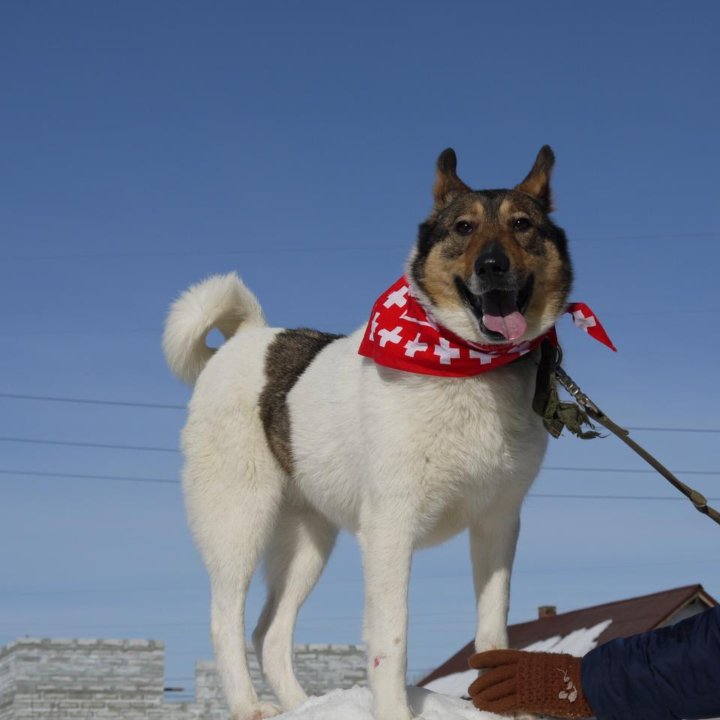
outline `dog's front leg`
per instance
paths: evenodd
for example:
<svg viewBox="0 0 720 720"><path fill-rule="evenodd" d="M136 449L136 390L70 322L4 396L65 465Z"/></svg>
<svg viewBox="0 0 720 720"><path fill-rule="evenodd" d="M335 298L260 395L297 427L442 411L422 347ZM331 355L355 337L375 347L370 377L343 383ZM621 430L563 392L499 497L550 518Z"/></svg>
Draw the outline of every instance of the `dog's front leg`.
<svg viewBox="0 0 720 720"><path fill-rule="evenodd" d="M407 658L408 589L412 550L411 535L397 517L390 517L386 508L381 517L376 516L362 528L358 538L362 547L365 585L365 638L368 650L368 675L373 695L375 720L410 720L412 715L408 707L406 684Z"/></svg>
<svg viewBox="0 0 720 720"><path fill-rule="evenodd" d="M470 526L471 553L477 606L477 625L475 641L475 647L478 652L490 649L506 648L508 644L507 631L511 572L519 530L519 507L496 508L492 513L484 514L483 522Z"/></svg>

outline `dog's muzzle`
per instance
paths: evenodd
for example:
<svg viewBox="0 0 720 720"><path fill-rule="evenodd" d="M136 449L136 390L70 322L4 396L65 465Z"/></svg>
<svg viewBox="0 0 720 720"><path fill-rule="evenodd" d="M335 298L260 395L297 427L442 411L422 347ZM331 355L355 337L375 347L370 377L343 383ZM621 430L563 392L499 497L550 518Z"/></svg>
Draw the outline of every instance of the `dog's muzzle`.
<svg viewBox="0 0 720 720"><path fill-rule="evenodd" d="M528 307L535 279L530 275L521 283L510 271L496 272L494 265L482 275L475 272L468 283L459 277L455 278L456 285L461 296L468 305L476 318L482 332L492 341L505 343L519 341L527 330L527 323L523 314Z"/></svg>

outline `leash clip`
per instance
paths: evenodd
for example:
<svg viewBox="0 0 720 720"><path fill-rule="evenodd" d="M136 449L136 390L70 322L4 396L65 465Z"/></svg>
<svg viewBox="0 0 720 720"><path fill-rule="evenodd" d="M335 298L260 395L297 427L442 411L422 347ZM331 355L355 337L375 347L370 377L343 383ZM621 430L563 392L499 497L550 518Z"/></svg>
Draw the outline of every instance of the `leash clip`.
<svg viewBox="0 0 720 720"><path fill-rule="evenodd" d="M558 362L555 368L555 375L558 381L562 386L574 399L586 411L597 419L604 414L594 402L586 395L572 378L565 372L560 363L562 359L562 352L558 349Z"/></svg>
<svg viewBox="0 0 720 720"><path fill-rule="evenodd" d="M557 380L562 386L574 399L578 404L592 416L600 416L604 415L597 405L583 392L579 386L565 371L562 367L563 353L559 343L556 347L556 355L554 369L555 376Z"/></svg>

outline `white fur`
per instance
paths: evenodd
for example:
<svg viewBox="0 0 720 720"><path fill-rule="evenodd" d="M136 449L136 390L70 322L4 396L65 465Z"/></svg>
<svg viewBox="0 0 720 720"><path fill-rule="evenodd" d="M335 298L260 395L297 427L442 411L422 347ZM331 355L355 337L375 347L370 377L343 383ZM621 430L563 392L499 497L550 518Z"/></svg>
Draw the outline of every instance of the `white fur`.
<svg viewBox="0 0 720 720"><path fill-rule="evenodd" d="M273 715L276 709L259 703L250 681L245 655L244 600L247 587L261 557L267 561L268 600L252 638L267 677L285 710L296 706L305 696L292 671L292 635L296 614L322 571L340 526L356 534L362 548L366 590L365 633L376 720L410 720L406 693L407 593L412 552L415 548L436 544L469 527L477 607L476 649L505 647L510 575L517 537L521 502L538 470L546 445L546 434L539 419L530 411L536 364L527 360L476 377L459 379L410 374L384 368L357 354L363 329L323 349L288 394L295 473L287 477L269 450L259 416L258 397L264 385L265 352L278 330L259 326L260 311L254 298L242 285L242 292L227 292L224 297L239 303L234 309L214 305L222 317L253 318L211 358L198 378L182 440L185 452L184 490L190 526L207 565L212 587L212 631L218 665L234 720L255 720ZM171 366L190 378L208 358L197 340L206 333L209 314L185 312L180 300L174 307L169 323L183 328L185 347L168 342ZM203 283L189 291L202 298L207 289Z"/></svg>
<svg viewBox="0 0 720 720"><path fill-rule="evenodd" d="M205 343L207 335L213 328L218 328L228 340L241 325L262 326L266 324L261 308L256 298L245 286L234 272L224 276L215 275L198 284L192 286L179 297L172 305L167 319L163 339L163 350L172 371L189 384L193 384L213 352Z"/></svg>

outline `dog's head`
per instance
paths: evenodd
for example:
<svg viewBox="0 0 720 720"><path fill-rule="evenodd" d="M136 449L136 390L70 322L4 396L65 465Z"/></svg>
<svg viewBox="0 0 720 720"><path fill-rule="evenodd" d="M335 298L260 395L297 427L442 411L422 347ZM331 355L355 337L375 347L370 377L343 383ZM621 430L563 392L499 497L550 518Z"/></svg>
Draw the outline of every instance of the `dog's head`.
<svg viewBox="0 0 720 720"><path fill-rule="evenodd" d="M555 156L549 146L543 146L526 178L513 189L473 191L458 176L456 155L452 149L445 150L438 158L436 180L433 188L434 206L428 219L420 225L418 240L409 262L408 275L420 299L438 322L465 339L483 344L516 343L532 339L549 330L563 312L572 281L572 273L565 234L548 216L552 212L550 178Z"/></svg>

